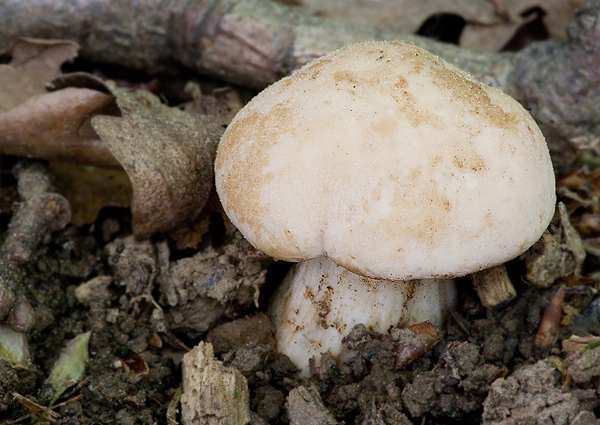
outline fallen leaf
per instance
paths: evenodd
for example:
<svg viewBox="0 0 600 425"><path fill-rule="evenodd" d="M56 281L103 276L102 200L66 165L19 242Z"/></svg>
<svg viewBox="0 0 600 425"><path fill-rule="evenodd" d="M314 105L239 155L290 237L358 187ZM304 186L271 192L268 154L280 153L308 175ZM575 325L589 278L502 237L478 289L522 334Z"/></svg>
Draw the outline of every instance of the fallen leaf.
<svg viewBox="0 0 600 425"><path fill-rule="evenodd" d="M71 208L71 222L77 226L94 223L101 209L106 206L127 207L131 206L132 188L127 173L121 170L116 170L97 167L65 163L53 162L49 164L49 171L53 176L59 192L68 200Z"/></svg>
<svg viewBox="0 0 600 425"><path fill-rule="evenodd" d="M79 46L75 42L60 40L40 40L23 38L14 43L7 53L13 57L9 65L0 65L0 112L4 112L17 106L34 96L46 93L45 85L61 73L60 66L76 57Z"/></svg>
<svg viewBox="0 0 600 425"><path fill-rule="evenodd" d="M117 167L118 163L110 152L89 125L90 116L106 111L114 101L114 97L109 94L82 88L67 88L62 90L34 97L10 110L0 114L0 154L30 157L58 161L67 161Z"/></svg>
<svg viewBox="0 0 600 425"><path fill-rule="evenodd" d="M86 163L114 167L119 167L118 162L95 133L90 124L90 118L98 113L109 114L115 98L107 91L98 90L98 83L93 87L70 87L65 89L47 93L47 85L60 74L60 66L66 61L73 59L77 55L78 45L69 41L21 39L15 43L10 51L13 60L7 65L0 65L0 154L30 157L52 160Z"/></svg>
<svg viewBox="0 0 600 425"><path fill-rule="evenodd" d="M539 11L543 23L550 37L558 39L565 39L567 26L574 14L575 9L583 4L585 0L457 0L453 2L442 0L424 0L417 2L406 0L332 0L325 2L318 0L302 0L302 7L306 8L314 15L372 25L396 32L415 34L429 20L443 14L455 15L463 19L465 24L460 35L459 46L491 51L496 51L502 48L515 34L519 29L537 16L535 12Z"/></svg>
<svg viewBox="0 0 600 425"><path fill-rule="evenodd" d="M122 89L109 85L111 91L115 96L123 117L97 116L92 119L92 125L127 172L133 188L132 212L134 233L141 238L147 237L156 232L166 232L192 223L199 215L208 198L213 182L212 163L208 145L217 143L224 129L221 125L215 125L215 118L210 116L195 116L175 108L171 108L161 103L157 97L146 91Z"/></svg>

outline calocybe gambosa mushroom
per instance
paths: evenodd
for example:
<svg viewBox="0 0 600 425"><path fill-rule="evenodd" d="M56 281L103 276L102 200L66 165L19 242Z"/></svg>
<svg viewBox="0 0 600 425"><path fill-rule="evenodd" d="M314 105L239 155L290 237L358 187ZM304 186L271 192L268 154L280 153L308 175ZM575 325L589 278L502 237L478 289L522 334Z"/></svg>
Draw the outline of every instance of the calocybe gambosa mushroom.
<svg viewBox="0 0 600 425"><path fill-rule="evenodd" d="M479 82L465 71L408 42L369 42L348 46L316 60L264 90L238 113L221 139L216 160L216 186L226 214L252 244L274 258L297 262L312 260L294 267L270 309L277 329L278 349L292 357L305 372L310 357L328 350L334 355L339 352L341 337L359 322L382 331L399 323L428 320L439 323L444 307L452 303L452 283L445 279L469 274L513 259L531 246L541 235L553 215L555 200L554 174L544 137L528 112L510 96ZM419 306L428 305L428 314L417 314L397 303ZM389 290L404 294L396 298Z"/></svg>

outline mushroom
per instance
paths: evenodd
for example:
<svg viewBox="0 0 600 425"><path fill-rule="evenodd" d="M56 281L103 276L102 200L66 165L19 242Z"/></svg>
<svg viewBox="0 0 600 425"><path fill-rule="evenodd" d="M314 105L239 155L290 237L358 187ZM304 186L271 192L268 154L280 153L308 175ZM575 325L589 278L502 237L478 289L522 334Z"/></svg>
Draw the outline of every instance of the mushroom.
<svg viewBox="0 0 600 425"><path fill-rule="evenodd" d="M554 175L545 139L529 113L517 101L498 90L481 83L466 72L411 43L391 41L354 44L313 61L261 92L238 113L220 140L215 166L217 190L226 214L254 247L277 259L301 263L293 267L270 308L276 331L278 350L289 355L306 374L309 358L324 351L339 355L342 337L358 322L383 332L391 326L426 320L438 323L454 297L450 278L466 275L503 263L520 255L538 240L553 216L555 200Z"/></svg>

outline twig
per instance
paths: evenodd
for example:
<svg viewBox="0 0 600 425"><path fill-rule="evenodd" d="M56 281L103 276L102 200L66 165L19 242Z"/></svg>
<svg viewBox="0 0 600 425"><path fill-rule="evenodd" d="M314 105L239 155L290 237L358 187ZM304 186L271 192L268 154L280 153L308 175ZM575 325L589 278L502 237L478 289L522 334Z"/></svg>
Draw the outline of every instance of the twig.
<svg viewBox="0 0 600 425"><path fill-rule="evenodd" d="M37 246L49 234L66 226L70 219L70 211L68 202L61 196L55 193L49 193L51 186L45 167L38 163L27 165L20 163L12 170L18 179L19 194L24 202L18 205L9 226L8 233L4 243L0 250L0 318L4 318L8 314L8 322L14 330L20 332L27 332L34 324L35 318L33 309L25 297L24 290L22 283L24 266L35 259Z"/></svg>

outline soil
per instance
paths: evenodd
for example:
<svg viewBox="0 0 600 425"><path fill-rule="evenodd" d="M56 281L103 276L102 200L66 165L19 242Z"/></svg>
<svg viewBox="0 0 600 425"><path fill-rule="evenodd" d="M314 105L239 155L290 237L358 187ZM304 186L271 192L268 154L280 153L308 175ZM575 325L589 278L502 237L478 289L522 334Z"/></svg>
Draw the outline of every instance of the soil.
<svg viewBox="0 0 600 425"><path fill-rule="evenodd" d="M19 368L0 360L0 410L4 424L24 422L35 410L16 394L47 407L52 395L46 380L65 345L77 335L90 331L89 358L84 376L64 393L56 403L56 423L85 424L166 424L181 420L172 410L182 381L182 356L201 340L212 343L216 357L226 366L235 367L248 379L253 424L321 423L372 424L589 424L598 423L600 348L568 354L558 344L572 335L599 334L600 302L594 285L566 287L566 305L582 312L560 329L559 341L544 350L533 344L541 317L557 288L532 288L522 283L523 263L518 259L507 265L519 293L516 299L495 311L482 307L467 278L459 281L461 292L458 308L448 317L437 344L403 368L395 367L398 350L412 348L411 334L394 328L382 336L358 324L344 341L346 350L339 360L326 355L312 366L312 376L302 381L288 358L275 352L270 322L263 312L269 289L280 280L286 265L256 259L243 238L236 231L223 232L223 219L218 213L209 214L209 228L218 235L197 251L176 249L168 237L139 241L130 235L127 209L105 209L94 225L79 227L69 225L38 246L38 259L26 265L25 293L35 309L36 323L28 338L32 361L28 368ZM2 214L3 223L11 214Z"/></svg>

